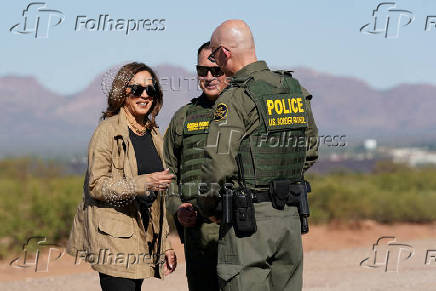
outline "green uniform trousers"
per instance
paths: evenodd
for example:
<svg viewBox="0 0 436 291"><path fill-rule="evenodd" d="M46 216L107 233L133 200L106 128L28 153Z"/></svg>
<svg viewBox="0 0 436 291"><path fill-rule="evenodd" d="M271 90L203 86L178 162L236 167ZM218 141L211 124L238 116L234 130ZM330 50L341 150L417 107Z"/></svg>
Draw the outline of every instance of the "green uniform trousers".
<svg viewBox="0 0 436 291"><path fill-rule="evenodd" d="M219 225L209 222L200 221L196 226L189 228L184 227L184 244L186 263L186 274L188 282L189 291L200 291L208 290L215 291L219 290L218 285L218 280L216 271L217 261L217 245L219 234Z"/></svg>
<svg viewBox="0 0 436 291"><path fill-rule="evenodd" d="M271 202L254 203L257 230L251 237L236 238L233 226L222 226L220 239L218 243L218 259L217 272L222 290L256 291L283 290L302 290L303 255L299 215L296 207L285 206L284 210L273 209Z"/></svg>

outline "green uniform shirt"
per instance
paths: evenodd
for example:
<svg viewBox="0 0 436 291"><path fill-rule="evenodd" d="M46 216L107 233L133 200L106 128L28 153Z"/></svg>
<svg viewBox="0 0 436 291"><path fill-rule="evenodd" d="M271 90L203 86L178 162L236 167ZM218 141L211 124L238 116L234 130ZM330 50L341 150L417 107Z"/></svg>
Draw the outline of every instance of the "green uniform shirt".
<svg viewBox="0 0 436 291"><path fill-rule="evenodd" d="M214 110L214 118L209 125L209 131L207 139L206 154L207 161L202 169L203 176L201 182L212 183L216 183L233 182L237 176L237 165L235 159L238 153L239 147L243 137L253 132L260 124L259 115L255 104L246 92L244 88L230 86L224 90L215 103ZM244 67L233 75L232 82L244 82L251 78L258 80L263 80L275 86L280 87L281 77L277 74L272 74L264 61L257 61ZM310 102L311 96L306 89L302 88L303 93L308 111L308 127L306 130L306 137L308 141L304 170L306 170L314 164L318 157L318 144L317 139L318 131L311 111ZM203 215L208 217L215 215L215 210L217 203L217 192L210 191L200 196L198 201L200 209Z"/></svg>
<svg viewBox="0 0 436 291"><path fill-rule="evenodd" d="M183 227L176 216L177 209L184 202L192 203L196 208L198 191L198 184L200 180L201 166L204 161L204 147L207 135L206 131L213 108L214 102L209 100L203 93L200 97L192 99L190 103L179 109L172 118L164 138L164 159L167 166L177 177L171 186L167 200L167 210L174 218L175 225L184 246L186 263L186 272L189 290L195 291L200 290L218 290L217 272L216 268L219 231L219 226L206 220L198 215L197 222L194 227ZM180 183L190 184L189 188L184 186Z"/></svg>

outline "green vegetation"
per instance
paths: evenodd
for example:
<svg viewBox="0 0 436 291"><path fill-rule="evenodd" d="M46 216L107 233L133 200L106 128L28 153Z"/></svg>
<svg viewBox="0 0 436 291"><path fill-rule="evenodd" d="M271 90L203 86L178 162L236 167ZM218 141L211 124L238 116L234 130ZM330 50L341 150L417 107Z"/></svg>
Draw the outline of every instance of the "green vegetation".
<svg viewBox="0 0 436 291"><path fill-rule="evenodd" d="M311 175L307 177L311 182L313 192L309 194L311 210L310 223L327 223L333 221L349 222L364 219L371 219L384 223L407 222L423 223L436 221L436 178L436 169L432 168L413 169L388 163L378 165L373 173L361 174L342 172L325 175ZM63 166L55 162L26 158L0 160L0 258L10 258L10 250L16 254L29 236L45 236L52 242L66 243L77 205L82 197L83 176L66 175Z"/></svg>
<svg viewBox="0 0 436 291"><path fill-rule="evenodd" d="M311 211L311 222L318 223L324 223L335 221L347 222L365 219L371 219L383 223L407 222L424 223L436 220L436 211L434 211L436 203L436 168L426 168L412 169L402 165L397 165L385 162L377 165L373 173L363 174L340 172L322 176L317 175L306 177L311 181L312 189L309 200Z"/></svg>
<svg viewBox="0 0 436 291"><path fill-rule="evenodd" d="M27 158L0 161L0 258L4 258L10 248L18 250L27 239L32 236L45 236L52 242L59 242L65 240L68 236L77 205L82 197L82 191L83 177L65 175L62 167L54 162L49 162Z"/></svg>

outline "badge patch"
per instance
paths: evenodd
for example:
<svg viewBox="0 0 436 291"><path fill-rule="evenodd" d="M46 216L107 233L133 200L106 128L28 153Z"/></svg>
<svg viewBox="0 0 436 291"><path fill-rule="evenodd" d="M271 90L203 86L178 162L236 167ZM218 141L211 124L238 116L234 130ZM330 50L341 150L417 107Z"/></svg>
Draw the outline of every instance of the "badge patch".
<svg viewBox="0 0 436 291"><path fill-rule="evenodd" d="M227 105L223 103L219 103L221 104L218 104L214 113L214 121L219 121L225 118L226 118L228 110L227 107Z"/></svg>

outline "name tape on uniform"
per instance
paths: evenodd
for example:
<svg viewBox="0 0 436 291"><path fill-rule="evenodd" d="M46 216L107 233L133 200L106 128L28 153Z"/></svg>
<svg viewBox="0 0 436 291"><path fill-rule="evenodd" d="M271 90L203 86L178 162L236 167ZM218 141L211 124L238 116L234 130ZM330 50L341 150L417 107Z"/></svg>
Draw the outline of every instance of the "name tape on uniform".
<svg viewBox="0 0 436 291"><path fill-rule="evenodd" d="M188 132L194 131L207 129L209 125L209 121L201 121L199 122L192 122L186 123L186 128Z"/></svg>

